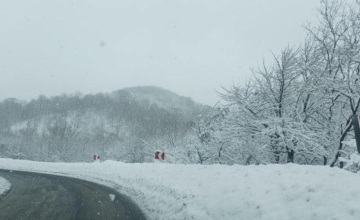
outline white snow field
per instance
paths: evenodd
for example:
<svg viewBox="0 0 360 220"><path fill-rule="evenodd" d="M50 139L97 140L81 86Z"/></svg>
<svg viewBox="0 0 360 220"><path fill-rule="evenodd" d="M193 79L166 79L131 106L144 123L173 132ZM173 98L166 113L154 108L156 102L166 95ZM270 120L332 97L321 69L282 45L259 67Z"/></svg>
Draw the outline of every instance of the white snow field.
<svg viewBox="0 0 360 220"><path fill-rule="evenodd" d="M11 186L10 182L5 179L4 178L0 176L0 197L4 194L9 190L10 190Z"/></svg>
<svg viewBox="0 0 360 220"><path fill-rule="evenodd" d="M222 165L185 165L163 164L129 164L112 161L107 161L100 163L47 163L4 159L0 159L0 168L5 169L29 171L69 176L97 182L114 188L133 199L145 213L149 219L160 219L169 220L174 219L215 220L237 220L241 219L256 220L360 220L360 175L343 170L321 166L281 165L244 166L236 165L232 166Z"/></svg>

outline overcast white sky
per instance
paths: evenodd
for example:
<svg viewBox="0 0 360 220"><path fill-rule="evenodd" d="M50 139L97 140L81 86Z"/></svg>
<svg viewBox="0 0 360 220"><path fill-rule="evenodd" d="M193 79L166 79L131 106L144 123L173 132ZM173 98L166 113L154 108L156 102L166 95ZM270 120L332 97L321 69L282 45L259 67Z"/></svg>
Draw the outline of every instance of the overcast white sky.
<svg viewBox="0 0 360 220"><path fill-rule="evenodd" d="M255 66L272 51L276 52L288 44L300 44L305 36L302 26L305 21L316 21L316 9L319 5L319 0L130 0L126 1L118 0L0 0L0 100L10 97L14 97L28 100L42 94L49 96L77 92L87 93L108 92L126 87L146 85L152 85L169 89L181 95L192 97L195 101L212 105L219 100L215 90L223 86L229 86L235 83L243 83L250 75L250 67Z"/></svg>

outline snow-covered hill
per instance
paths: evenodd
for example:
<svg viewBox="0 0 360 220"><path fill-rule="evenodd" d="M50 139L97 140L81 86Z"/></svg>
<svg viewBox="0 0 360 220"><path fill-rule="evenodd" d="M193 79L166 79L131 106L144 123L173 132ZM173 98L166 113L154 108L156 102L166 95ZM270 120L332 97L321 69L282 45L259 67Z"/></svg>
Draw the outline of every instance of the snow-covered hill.
<svg viewBox="0 0 360 220"><path fill-rule="evenodd" d="M203 220L219 219L224 220L228 219L275 220L323 220L327 219L338 220L356 220L360 219L359 203L360 199L360 175L351 173L340 169L320 166L280 165L255 166L195 165L145 164L128 164L112 161L106 161L102 163L46 163L16 160L0 159L0 169L22 170L70 176L88 180L110 186L131 197L147 215L149 219L190 219Z"/></svg>
<svg viewBox="0 0 360 220"><path fill-rule="evenodd" d="M125 88L118 91L126 91L139 100L143 100L147 101L151 104L156 104L158 107L163 108L169 111L180 110L184 113L194 116L206 110L209 106L202 105L193 101L191 98L187 97L181 96L169 90L164 89L159 87L151 86L139 86L137 87L133 87Z"/></svg>

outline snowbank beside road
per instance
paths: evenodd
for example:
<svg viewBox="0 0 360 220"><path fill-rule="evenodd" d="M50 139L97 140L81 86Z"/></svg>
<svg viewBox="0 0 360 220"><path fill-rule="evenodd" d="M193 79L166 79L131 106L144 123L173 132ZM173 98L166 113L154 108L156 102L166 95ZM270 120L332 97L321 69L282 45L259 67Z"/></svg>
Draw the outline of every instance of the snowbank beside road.
<svg viewBox="0 0 360 220"><path fill-rule="evenodd" d="M8 192L9 189L10 191L11 186L10 182L9 182L5 179L0 176L0 197L6 193Z"/></svg>
<svg viewBox="0 0 360 220"><path fill-rule="evenodd" d="M360 198L360 176L340 169L318 166L282 165L252 166L239 166L211 165L207 166L195 165L147 164L127 164L119 162L109 161L101 163L45 163L4 159L0 159L0 168L48 173L70 176L88 180L110 186L131 197L140 207L150 219L192 219L201 220L218 219L287 220L322 220L326 219L339 220L360 220L359 202Z"/></svg>

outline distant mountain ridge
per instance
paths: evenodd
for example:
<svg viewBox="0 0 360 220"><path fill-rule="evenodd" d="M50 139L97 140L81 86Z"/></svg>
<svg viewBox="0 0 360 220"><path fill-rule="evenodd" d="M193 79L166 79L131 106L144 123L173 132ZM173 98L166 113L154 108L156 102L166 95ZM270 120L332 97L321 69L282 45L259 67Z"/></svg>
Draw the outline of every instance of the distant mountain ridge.
<svg viewBox="0 0 360 220"><path fill-rule="evenodd" d="M137 87L130 87L122 89L122 91L126 91L130 93L133 97L139 100L147 100L151 104L156 104L160 108L165 109L169 111L180 110L184 113L189 113L193 116L211 107L197 103L189 97L185 97L177 94L169 90L158 87L152 86L139 86Z"/></svg>

